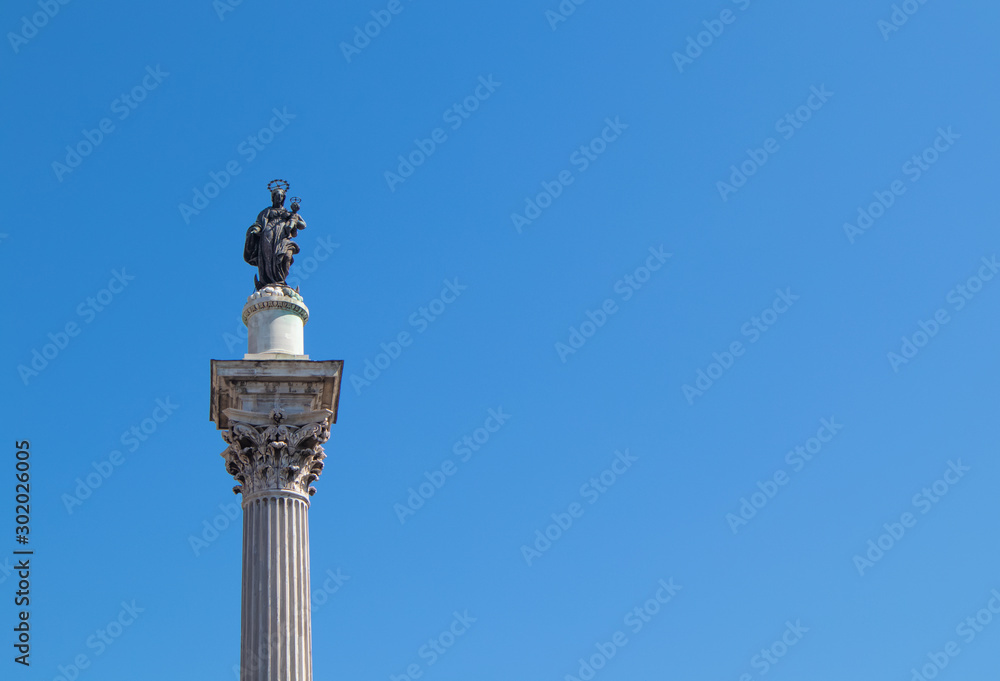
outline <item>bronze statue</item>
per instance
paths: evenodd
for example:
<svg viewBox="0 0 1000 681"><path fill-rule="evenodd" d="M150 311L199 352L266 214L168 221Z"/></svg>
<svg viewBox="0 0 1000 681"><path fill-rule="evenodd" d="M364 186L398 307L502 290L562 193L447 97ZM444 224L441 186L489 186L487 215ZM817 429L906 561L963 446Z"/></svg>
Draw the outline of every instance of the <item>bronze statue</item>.
<svg viewBox="0 0 1000 681"><path fill-rule="evenodd" d="M272 206L261 211L246 233L244 256L246 262L258 268L258 273L255 277L255 289L259 290L268 285L278 285L287 286L286 281L293 259L293 255L299 252L299 247L292 239L298 232L306 227L306 223L298 214L300 198L292 196L291 210L285 210L284 203L289 184L286 180L275 180L267 185L271 193Z"/></svg>

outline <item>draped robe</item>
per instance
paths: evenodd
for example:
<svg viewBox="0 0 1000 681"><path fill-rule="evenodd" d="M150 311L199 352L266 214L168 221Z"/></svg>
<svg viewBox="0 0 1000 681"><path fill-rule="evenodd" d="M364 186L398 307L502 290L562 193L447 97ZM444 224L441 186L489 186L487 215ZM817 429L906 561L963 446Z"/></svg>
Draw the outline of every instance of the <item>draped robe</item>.
<svg viewBox="0 0 1000 681"><path fill-rule="evenodd" d="M292 239L298 231L306 227L304 220L297 214L280 207L271 206L260 212L254 224L247 230L245 243L244 258L246 262L258 267L258 275L254 278L257 290L269 284L285 284L294 255L299 252L299 247Z"/></svg>

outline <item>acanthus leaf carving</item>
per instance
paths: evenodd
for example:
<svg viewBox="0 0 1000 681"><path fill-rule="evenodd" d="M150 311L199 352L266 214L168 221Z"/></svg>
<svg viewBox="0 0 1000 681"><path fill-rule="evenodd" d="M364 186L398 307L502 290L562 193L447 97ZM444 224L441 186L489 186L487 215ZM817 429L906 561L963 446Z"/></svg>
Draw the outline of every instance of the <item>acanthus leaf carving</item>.
<svg viewBox="0 0 1000 681"><path fill-rule="evenodd" d="M230 445L222 454L226 462L226 469L239 484L234 487L234 493L250 494L261 491L291 491L311 495L317 490L309 485L321 474L326 456L322 446L330 437L330 426L327 422L312 423L300 426L281 425L278 418L273 425L255 425L233 421L229 430L222 431L222 437Z"/></svg>

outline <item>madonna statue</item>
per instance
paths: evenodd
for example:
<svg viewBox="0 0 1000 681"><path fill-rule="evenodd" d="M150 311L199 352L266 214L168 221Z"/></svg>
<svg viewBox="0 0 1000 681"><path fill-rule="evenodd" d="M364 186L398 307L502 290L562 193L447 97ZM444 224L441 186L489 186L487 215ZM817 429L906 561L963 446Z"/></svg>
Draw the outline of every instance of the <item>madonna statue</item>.
<svg viewBox="0 0 1000 681"><path fill-rule="evenodd" d="M298 215L299 203L297 198L293 197L290 211L284 208L285 199L289 184L283 180L274 180L267 186L271 193L272 205L260 212L254 224L247 230L245 242L244 257L246 262L258 268L258 273L255 277L255 289L259 290L268 285L278 285L287 286L286 281L293 259L293 255L299 252L299 246L291 240L298 232L306 227L305 221Z"/></svg>

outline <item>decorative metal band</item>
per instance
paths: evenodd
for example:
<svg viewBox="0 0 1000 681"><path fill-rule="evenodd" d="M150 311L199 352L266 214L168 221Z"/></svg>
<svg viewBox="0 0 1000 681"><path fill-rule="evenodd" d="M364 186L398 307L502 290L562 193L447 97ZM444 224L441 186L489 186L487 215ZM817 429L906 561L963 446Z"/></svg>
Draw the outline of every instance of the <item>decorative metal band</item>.
<svg viewBox="0 0 1000 681"><path fill-rule="evenodd" d="M284 296L276 296L272 297L261 297L249 300L243 308L242 317L243 324L246 324L250 316L259 311L267 309L282 309L291 311L301 318L304 324L310 316L308 310L304 304L292 298Z"/></svg>
<svg viewBox="0 0 1000 681"><path fill-rule="evenodd" d="M326 456L321 445L329 439L330 434L329 423L324 421L300 426L279 424L280 415L276 415L274 425L254 425L243 422L231 422L231 429L222 432L223 439L230 445L222 454L226 462L226 468L239 484L233 488L234 493L249 495L261 492L285 490L306 496L315 494L316 488L309 486L321 473Z"/></svg>

